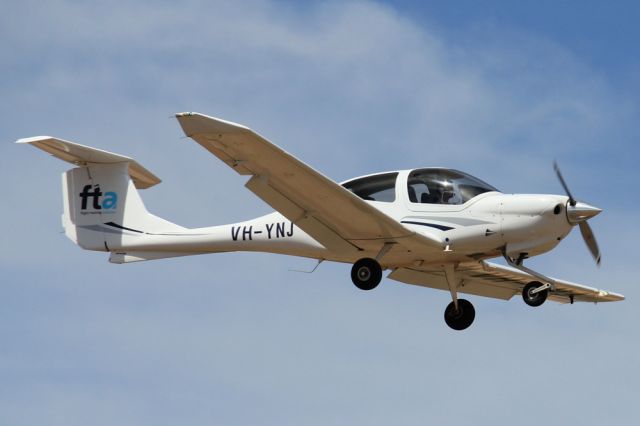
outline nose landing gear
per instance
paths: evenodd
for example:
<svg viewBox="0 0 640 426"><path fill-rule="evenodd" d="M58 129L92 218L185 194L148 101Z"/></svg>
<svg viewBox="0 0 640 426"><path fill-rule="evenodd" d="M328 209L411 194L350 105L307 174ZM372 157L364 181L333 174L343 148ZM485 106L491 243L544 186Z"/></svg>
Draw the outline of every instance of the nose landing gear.
<svg viewBox="0 0 640 426"><path fill-rule="evenodd" d="M526 253L521 253L519 258L515 260L509 257L506 252L506 249L503 249L503 256L509 265L533 277L539 278L542 282L536 281L532 281L525 285L522 292L522 296L525 303L530 306L535 307L542 305L545 302L550 291L555 291L555 281L541 274L526 267L522 264L524 259L526 258Z"/></svg>
<svg viewBox="0 0 640 426"><path fill-rule="evenodd" d="M530 306L535 307L542 305L546 300L549 292L550 284L543 284L537 281L533 281L524 286L522 293L522 296L525 303Z"/></svg>

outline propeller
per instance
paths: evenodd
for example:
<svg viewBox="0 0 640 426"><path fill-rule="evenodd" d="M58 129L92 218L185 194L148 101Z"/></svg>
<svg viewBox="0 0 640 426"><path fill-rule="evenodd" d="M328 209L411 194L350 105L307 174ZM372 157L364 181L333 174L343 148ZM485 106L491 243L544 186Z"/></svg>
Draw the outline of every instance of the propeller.
<svg viewBox="0 0 640 426"><path fill-rule="evenodd" d="M563 177L557 162L554 162L554 169L559 180L569 198L567 206L567 220L573 225L578 224L583 238L597 265L600 266L601 256L599 248L592 230L587 221L590 218L600 213L602 210L598 208L582 202L578 202L572 195Z"/></svg>
<svg viewBox="0 0 640 426"><path fill-rule="evenodd" d="M569 198L569 204L570 206L574 206L576 205L576 201L574 197L572 195L563 177L559 167L556 161L554 161L554 170L560 182Z"/></svg>

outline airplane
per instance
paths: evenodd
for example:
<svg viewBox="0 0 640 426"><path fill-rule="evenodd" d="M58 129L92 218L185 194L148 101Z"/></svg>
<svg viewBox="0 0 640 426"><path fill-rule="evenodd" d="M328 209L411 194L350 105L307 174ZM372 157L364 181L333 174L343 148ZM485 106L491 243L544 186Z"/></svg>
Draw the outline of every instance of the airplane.
<svg viewBox="0 0 640 426"><path fill-rule="evenodd" d="M183 132L239 174L248 177L245 186L277 211L248 221L217 226L188 229L148 213L138 191L160 183L160 179L132 158L48 136L21 139L16 142L31 145L76 166L61 175L64 204L62 221L67 237L84 249L110 253L109 261L116 264L209 253L245 251L273 253L315 259L319 263L329 261L352 264L351 279L358 289L369 291L377 287L385 270L391 271L386 278L404 283L449 291L452 299L443 313L446 324L454 330L465 330L475 320L475 309L469 300L457 297L461 293L506 300L520 294L527 305L537 307L548 299L559 303L621 301L623 295L549 277L524 266L524 260L553 250L577 225L596 263L600 264L600 252L588 221L602 210L574 199L556 163L555 172L567 195L505 194L479 179L460 171L444 168L425 168L376 173L337 183L243 125L193 112L175 114ZM509 266L491 263L487 259L503 257Z"/></svg>

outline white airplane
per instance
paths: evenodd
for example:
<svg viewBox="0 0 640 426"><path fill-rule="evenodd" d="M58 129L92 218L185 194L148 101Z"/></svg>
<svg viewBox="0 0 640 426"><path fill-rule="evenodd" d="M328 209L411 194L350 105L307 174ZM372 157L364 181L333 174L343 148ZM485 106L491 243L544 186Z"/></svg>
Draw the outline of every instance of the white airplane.
<svg viewBox="0 0 640 426"><path fill-rule="evenodd" d="M429 168L379 173L360 177L338 184L242 125L196 113L175 114L185 133L238 173L250 177L245 186L277 211L249 221L205 228L188 229L150 214L146 209L137 191L160 183L159 179L132 158L46 136L21 139L17 143L30 144L76 166L62 175L64 202L63 224L67 237L84 249L109 252L111 263L124 263L207 253L250 251L283 254L352 264L351 279L360 290L372 290L380 283L383 270L391 270L388 278L405 283L450 291L452 300L444 312L445 322L456 331L466 329L474 321L475 311L471 302L457 297L462 293L507 300L519 293L529 306L539 306L547 299L563 303L619 301L625 299L622 295L548 277L522 265L525 259L551 251L577 224L596 262L600 263L600 253L587 220L601 212L598 208L579 202L572 196L557 167L556 172L567 195L504 194L481 180L459 171L441 168ZM511 267L488 263L486 259L502 256Z"/></svg>

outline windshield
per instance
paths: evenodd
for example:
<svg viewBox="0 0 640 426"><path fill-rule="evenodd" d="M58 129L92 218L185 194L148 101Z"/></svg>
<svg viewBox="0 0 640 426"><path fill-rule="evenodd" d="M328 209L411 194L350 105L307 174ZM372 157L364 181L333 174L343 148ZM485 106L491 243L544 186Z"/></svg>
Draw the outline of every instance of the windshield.
<svg viewBox="0 0 640 426"><path fill-rule="evenodd" d="M411 172L408 178L407 184L409 199L412 203L439 204L462 204L480 194L498 190L484 182L474 177L459 171L448 169L443 169L432 168L428 169L418 169Z"/></svg>

